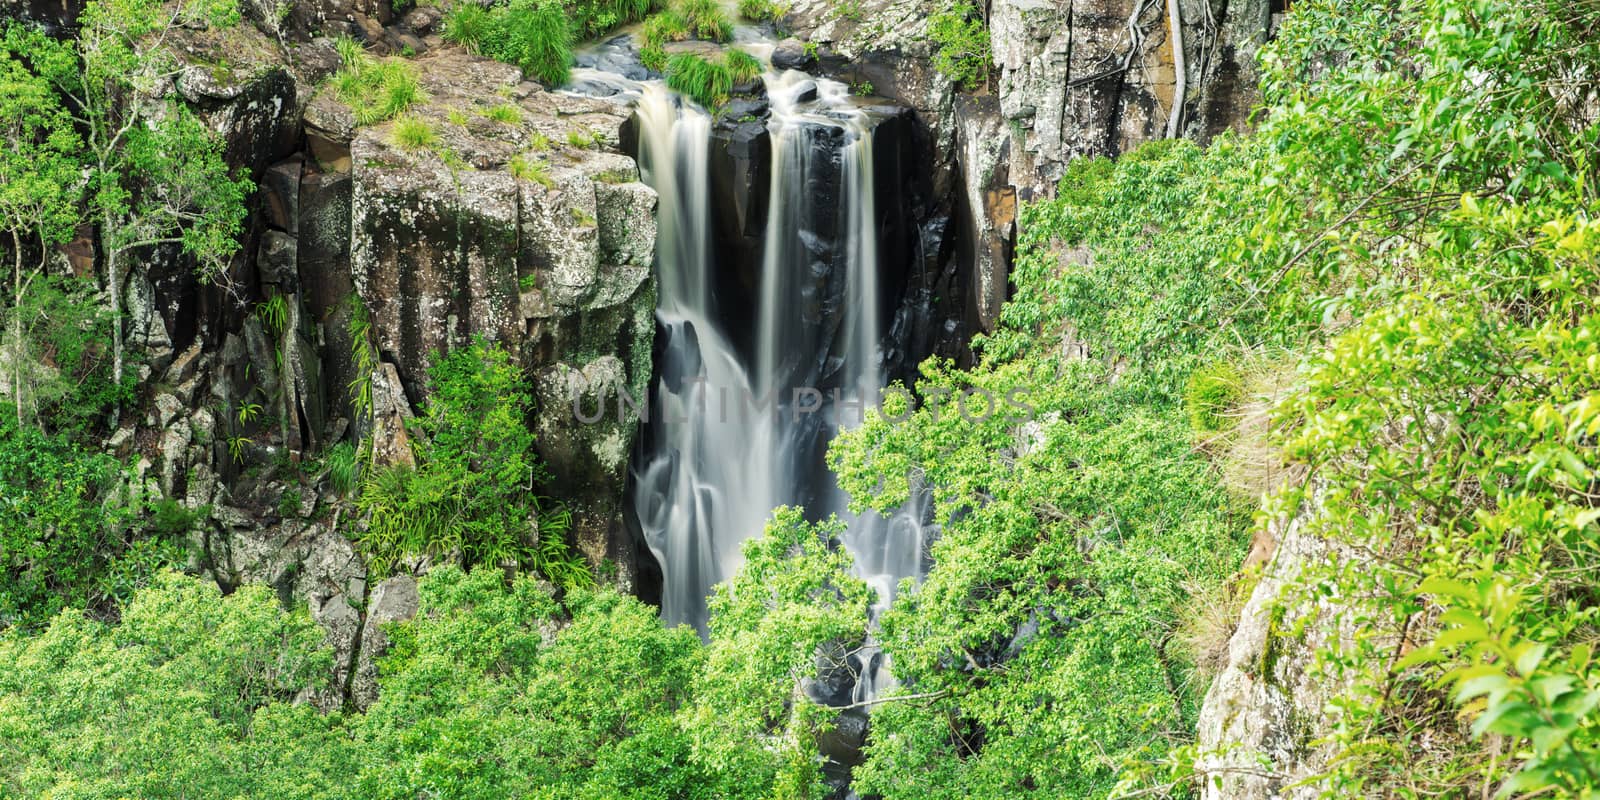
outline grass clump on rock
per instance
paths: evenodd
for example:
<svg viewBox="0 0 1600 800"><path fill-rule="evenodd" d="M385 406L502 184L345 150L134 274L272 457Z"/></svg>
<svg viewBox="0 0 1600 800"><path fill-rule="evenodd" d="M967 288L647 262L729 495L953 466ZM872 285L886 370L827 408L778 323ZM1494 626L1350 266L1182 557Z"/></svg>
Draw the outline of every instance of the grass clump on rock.
<svg viewBox="0 0 1600 800"><path fill-rule="evenodd" d="M764 70L760 60L741 50L731 49L715 59L709 59L693 53L683 53L670 58L665 68L667 87L685 96L704 107L713 109L726 104L735 85L756 77Z"/></svg>
<svg viewBox="0 0 1600 800"><path fill-rule="evenodd" d="M473 3L463 3L451 11L444 21L443 36L475 53L518 66L527 75L549 85L560 85L567 81L573 61L573 48L580 41L606 33L620 25L642 20L657 7L656 0L581 0L575 3L556 0L513 0L486 8Z"/></svg>
<svg viewBox="0 0 1600 800"><path fill-rule="evenodd" d="M395 121L392 133L392 139L394 144L406 150L419 150L433 147L438 141L438 135L427 122L416 117L407 116L399 118Z"/></svg>
<svg viewBox="0 0 1600 800"><path fill-rule="evenodd" d="M352 108L357 125L370 125L397 117L422 98L415 74L411 66L403 61L380 61L365 51L360 44L347 36L340 38L336 44L343 65L332 79L333 88L339 100Z"/></svg>

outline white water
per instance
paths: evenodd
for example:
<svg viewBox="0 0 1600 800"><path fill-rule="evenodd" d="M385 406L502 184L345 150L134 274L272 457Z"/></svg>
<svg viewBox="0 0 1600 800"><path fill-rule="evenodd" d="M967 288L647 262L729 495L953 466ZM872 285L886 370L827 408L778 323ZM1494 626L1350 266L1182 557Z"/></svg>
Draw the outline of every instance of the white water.
<svg viewBox="0 0 1600 800"><path fill-rule="evenodd" d="M844 84L792 72L765 75L770 103L771 179L750 363L743 363L719 317L713 271L757 266L719 263L712 247L709 175L710 117L654 83L623 82L613 75L582 69L584 80L604 82L638 104L642 178L659 193L657 259L659 290L657 318L665 334L650 406L653 423L634 474L633 505L642 530L663 571L662 617L669 624L687 623L706 631L708 595L740 567L740 544L760 534L775 506L810 502L813 517L836 513L848 525L841 542L854 556L857 574L879 592L873 619L893 600L900 579L920 577L923 552L922 508L915 503L890 518L849 513L845 494L811 466L820 448L841 430L859 424L863 406L875 403L884 384L880 353L884 331L879 273L878 204L874 183L873 116L854 102ZM892 679L872 642L858 652L854 700L870 699ZM840 391L813 414L795 413L795 390L810 387ZM830 310L825 290L830 277L843 275L843 308ZM820 189L833 180L840 196L824 198ZM760 404L768 397L776 403L768 412Z"/></svg>

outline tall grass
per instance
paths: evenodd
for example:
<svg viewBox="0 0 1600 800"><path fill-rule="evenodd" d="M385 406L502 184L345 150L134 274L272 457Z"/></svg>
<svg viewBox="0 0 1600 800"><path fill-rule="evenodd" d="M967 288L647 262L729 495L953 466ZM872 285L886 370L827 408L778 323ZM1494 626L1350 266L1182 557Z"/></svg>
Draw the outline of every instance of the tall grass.
<svg viewBox="0 0 1600 800"><path fill-rule="evenodd" d="M776 22L782 19L789 11L789 4L774 0L739 0L738 9L740 16L750 21L759 22L767 21Z"/></svg>
<svg viewBox="0 0 1600 800"><path fill-rule="evenodd" d="M640 50L641 61L646 68L659 72L665 71L667 56L664 45L669 42L683 41L689 37L689 29L688 24L681 15L669 8L652 16L642 26L641 33L643 40Z"/></svg>
<svg viewBox="0 0 1600 800"><path fill-rule="evenodd" d="M727 103L734 86L761 74L764 68L760 60L741 50L731 48L714 61L689 52L673 56L667 61L665 73L667 86L708 109L714 109Z"/></svg>
<svg viewBox="0 0 1600 800"><path fill-rule="evenodd" d="M695 37L716 42L727 42L731 36L733 27L730 19L717 0L677 0L673 8L683 19Z"/></svg>
<svg viewBox="0 0 1600 800"><path fill-rule="evenodd" d="M366 53L361 45L348 37L341 37L336 44L343 65L332 79L333 88L339 100L351 107L358 125L369 125L395 118L423 98L412 66L402 61L381 61Z"/></svg>
<svg viewBox="0 0 1600 800"><path fill-rule="evenodd" d="M559 0L513 0L487 9L472 2L460 4L444 19L444 37L472 51L520 67L525 74L549 85L559 85L567 81L573 61L572 49L579 40L602 35L620 25L641 20L658 7L657 0L579 0L565 4Z"/></svg>

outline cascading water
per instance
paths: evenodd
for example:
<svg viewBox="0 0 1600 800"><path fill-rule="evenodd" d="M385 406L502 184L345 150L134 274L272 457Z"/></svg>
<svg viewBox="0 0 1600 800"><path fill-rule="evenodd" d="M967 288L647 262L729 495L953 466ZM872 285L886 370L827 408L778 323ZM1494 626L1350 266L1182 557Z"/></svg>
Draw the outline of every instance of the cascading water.
<svg viewBox="0 0 1600 800"><path fill-rule="evenodd" d="M920 577L924 535L919 508L908 508L890 518L849 513L846 497L820 463L822 450L841 429L855 426L883 388L879 225L873 137L879 118L852 98L844 84L792 71L766 74L771 165L759 264L739 264L713 247L713 205L708 154L713 138L712 118L653 83L640 84L580 69L580 78L637 100L638 153L643 179L658 191L658 359L646 441L635 464L632 501L641 530L663 571L662 612L665 622L707 628L707 596L740 567L742 542L761 533L772 510L781 504L804 505L813 517L836 513L848 525L842 542L854 555L858 574L879 591L878 613L892 600L900 579ZM743 351L730 331L730 298L718 297L719 269L737 275L757 267L756 310ZM857 652L851 697L860 702L882 688L888 672L871 642Z"/></svg>
<svg viewBox="0 0 1600 800"><path fill-rule="evenodd" d="M646 86L638 109L641 128L639 161L644 180L658 191L658 321L665 333L651 405L653 439L647 449L653 455L636 471L634 493L639 522L665 576L661 609L668 624L689 623L705 630L707 588L731 575L739 566L739 546L752 530L759 532L783 485L782 462L776 458L739 459L739 452L763 452L772 445L771 422L753 414L713 421L709 393L747 395L752 383L715 319L709 285L711 254L706 152L710 142L710 118L701 111L681 105L665 89Z"/></svg>

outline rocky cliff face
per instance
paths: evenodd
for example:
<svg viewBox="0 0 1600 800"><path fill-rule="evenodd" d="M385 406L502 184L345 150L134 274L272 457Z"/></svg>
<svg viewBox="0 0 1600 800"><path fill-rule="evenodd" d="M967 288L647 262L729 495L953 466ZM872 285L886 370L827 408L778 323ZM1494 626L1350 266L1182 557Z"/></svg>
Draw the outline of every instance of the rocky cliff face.
<svg viewBox="0 0 1600 800"><path fill-rule="evenodd" d="M1208 690L1197 723L1197 743L1200 753L1196 766L1204 800L1311 800L1322 795L1318 786L1301 782L1326 770L1335 751L1317 742L1332 728L1324 708L1342 689L1315 671L1315 652L1325 644L1326 626L1321 621L1338 619L1345 610L1335 596L1314 604L1291 604L1285 612L1274 612L1278 600L1308 565L1350 557L1326 541L1305 532L1298 518L1282 519L1271 526L1270 554L1258 553L1264 572L1245 603L1229 643L1223 667Z"/></svg>
<svg viewBox="0 0 1600 800"><path fill-rule="evenodd" d="M848 12L835 0L799 0L788 19L798 35L822 46L824 68L855 84L870 84L875 92L912 107L933 133L940 159L932 166L934 189L946 214L947 238L956 248L967 297L967 323L976 328L991 329L1005 297L1018 200L1051 193L1067 162L1082 155L1114 155L1140 143L1167 136L1174 108L1181 109L1175 132L1202 140L1243 124L1255 100L1254 51L1266 40L1271 22L1270 0L1177 0L1183 69L1181 104L1174 99L1180 84L1166 4L1141 0L994 0L986 9L993 67L986 84L961 92L933 67L938 45L929 36L929 18L946 6L929 0L867 0Z"/></svg>
<svg viewBox="0 0 1600 800"><path fill-rule="evenodd" d="M510 351L535 381L539 448L558 484L545 488L573 510L572 540L591 563L613 562L623 583L633 580L633 540L622 524L621 505L636 419L612 415L586 426L572 413L574 395L593 398L622 383L640 397L649 378L654 299L655 194L640 182L633 160L612 150L626 112L611 104L544 91L507 66L438 47L412 61L426 99L408 113L434 130L437 142L412 150L394 144L393 123L357 128L348 109L319 87L339 62L328 39L287 43L270 30L248 25L226 31L186 31L175 46L189 66L169 88L197 109L227 141L227 159L259 181L243 247L222 284L202 285L179 252L151 251L129 287L130 345L141 353L141 413L126 418L109 445L134 463L150 496L174 498L199 514L193 533L197 567L227 589L246 581L273 584L286 602L305 602L340 654L337 675L322 703L368 702L375 691L374 655L386 647L379 623L415 613L415 578L370 579L351 541L360 534L350 497L332 484L322 458L336 443L365 441L379 464L409 458L404 422L427 401L426 369L437 355L483 336ZM510 161L519 155L546 165L540 174L512 175ZM354 406L352 388L370 387L371 412Z"/></svg>

